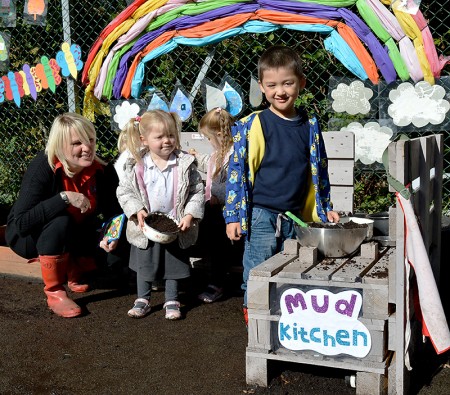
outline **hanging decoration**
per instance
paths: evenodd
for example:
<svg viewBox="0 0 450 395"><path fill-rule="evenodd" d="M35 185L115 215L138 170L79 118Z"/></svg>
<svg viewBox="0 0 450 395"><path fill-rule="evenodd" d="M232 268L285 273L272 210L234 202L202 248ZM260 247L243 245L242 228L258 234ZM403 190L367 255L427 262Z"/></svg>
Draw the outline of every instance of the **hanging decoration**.
<svg viewBox="0 0 450 395"><path fill-rule="evenodd" d="M56 57L57 61L61 68L62 74L65 78L66 77L72 76L73 80L77 78L77 72L81 70L83 66L83 62L81 60L81 49L79 45L75 44L70 45L65 41L61 46L62 50L57 53Z"/></svg>
<svg viewBox="0 0 450 395"><path fill-rule="evenodd" d="M369 122L363 125L358 122L352 122L348 125L340 130L344 132L352 132L355 137L355 159L366 165L372 164L376 162L382 164L382 156L384 151L391 141L394 134L393 130L387 126L382 126L377 122Z"/></svg>
<svg viewBox="0 0 450 395"><path fill-rule="evenodd" d="M168 100L167 99L161 91L157 89L156 88L153 92L148 105L147 110L157 110L157 109L169 112Z"/></svg>
<svg viewBox="0 0 450 395"><path fill-rule="evenodd" d="M46 56L41 57L41 62L33 66L26 64L23 65L22 70L16 72L8 71L7 74L1 77L0 86L0 104L6 100L14 101L17 106L21 107L21 98L30 95L35 101L37 98L37 94L43 90L49 90L54 93L57 86L61 84L62 79L60 72L66 77L72 76L65 57L58 56L59 51L55 58L50 59ZM83 63L81 60L81 48L77 45L73 43L71 47L67 43L63 43L62 47L70 49L70 53L75 65L75 70L81 70Z"/></svg>
<svg viewBox="0 0 450 395"><path fill-rule="evenodd" d="M335 89L331 91L332 105L333 110L340 113L345 112L351 115L362 114L368 114L371 108L370 100L374 94L372 90L366 87L362 81L357 80L352 82L348 85L344 83L339 83Z"/></svg>
<svg viewBox="0 0 450 395"><path fill-rule="evenodd" d="M252 75L250 80L249 101L250 105L254 108L255 108L259 107L262 103L263 99L263 95L259 87L259 84L257 79Z"/></svg>
<svg viewBox="0 0 450 395"><path fill-rule="evenodd" d="M420 3L421 5L421 0L393 0L391 3L391 7L394 9L411 14L415 14L419 11Z"/></svg>
<svg viewBox="0 0 450 395"><path fill-rule="evenodd" d="M146 103L145 100L136 100L135 99L123 101L124 100L113 101L115 100L110 101L111 119L112 130L120 131L124 129L128 122L144 112L146 107Z"/></svg>
<svg viewBox="0 0 450 395"><path fill-rule="evenodd" d="M219 107L225 109L227 105L226 97L220 88L216 85L212 83L209 79L205 78L201 84L201 91L204 103L205 108L207 112L215 108Z"/></svg>
<svg viewBox="0 0 450 395"><path fill-rule="evenodd" d="M46 26L46 21L48 6L48 0L25 0L23 18L25 22L31 25Z"/></svg>
<svg viewBox="0 0 450 395"><path fill-rule="evenodd" d="M324 48L342 64L360 83L351 81L333 89L335 97L334 109L338 112L349 112L360 118L372 119L380 110L380 119L389 119L388 106L392 105L393 114L398 118L399 112L395 104L389 102L389 91L396 88L403 82L411 80L415 83L424 80L431 86L435 85L442 69L450 61L449 57L439 56L426 21L420 10L420 0L382 2L378 0L316 0L310 3L301 1L263 0L205 0L201 1L173 0L154 2L135 0L111 22L102 31L88 54L82 76L82 83L86 86L84 111L86 116L93 118L95 103L101 99L140 97L148 63L182 45L193 46L213 45L227 39L244 34L266 34L281 29L323 34ZM224 108L236 98L236 87L229 83L217 86L201 76L204 105L208 109L219 107ZM256 79L252 78L250 83L249 102L253 108L259 107L263 100ZM349 107L345 103L350 98L356 106ZM442 125L446 124L448 118L446 114Z"/></svg>
<svg viewBox="0 0 450 395"><path fill-rule="evenodd" d="M5 27L15 27L16 25L16 1L14 0L1 0L0 3L0 26Z"/></svg>
<svg viewBox="0 0 450 395"><path fill-rule="evenodd" d="M242 95L240 86L238 85L232 77L227 74L226 73L220 84L221 88L226 100L226 109L233 117L237 117L242 111L244 106L243 103Z"/></svg>
<svg viewBox="0 0 450 395"><path fill-rule="evenodd" d="M450 107L450 103L445 99L446 93L445 89L441 86L437 85L431 85L425 81L421 81L414 85L408 82L402 83L397 88L390 91L389 96L391 103L388 108L388 114L393 120L394 124L401 127L410 125L411 124L418 128L424 127L428 125L441 125L446 120Z"/></svg>
<svg viewBox="0 0 450 395"><path fill-rule="evenodd" d="M10 40L10 36L8 33L0 31L0 71L5 71L8 69L9 65L9 59L10 61L9 54Z"/></svg>
<svg viewBox="0 0 450 395"><path fill-rule="evenodd" d="M193 109L192 108L192 104L189 97L189 94L179 81L176 82L171 98L169 109L170 112L174 112L178 114L182 122L187 121L191 117Z"/></svg>

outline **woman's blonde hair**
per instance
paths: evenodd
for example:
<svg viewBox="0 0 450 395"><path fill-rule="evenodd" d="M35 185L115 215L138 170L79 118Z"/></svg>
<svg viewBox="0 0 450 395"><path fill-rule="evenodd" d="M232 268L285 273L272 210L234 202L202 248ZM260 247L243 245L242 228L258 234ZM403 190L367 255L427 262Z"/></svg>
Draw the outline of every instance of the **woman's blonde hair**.
<svg viewBox="0 0 450 395"><path fill-rule="evenodd" d="M216 137L217 140L221 142L220 148L217 153L215 167L215 171L211 178L215 178L219 173L226 158L226 156L233 144L233 140L231 132L231 128L234 122L234 118L225 110L219 107L211 110L202 117L199 123L198 131L208 138ZM217 139L217 133L221 133L221 138Z"/></svg>
<svg viewBox="0 0 450 395"><path fill-rule="evenodd" d="M55 168L55 163L57 159L62 163L65 174L71 178L75 175L69 168L69 165L64 150L67 144L71 144L72 138L72 131L74 131L82 143L89 144L91 139L96 140L96 133L94 125L86 118L76 113L65 113L56 117L52 125L49 135L45 150L48 158L48 162L53 171ZM104 165L107 164L95 154L94 160Z"/></svg>
<svg viewBox="0 0 450 395"><path fill-rule="evenodd" d="M138 163L143 159L140 153L142 147L140 138L141 136L145 137L155 126L159 126L167 135L172 134L175 136L177 149L181 148L180 138L181 126L181 121L179 117L176 113L168 112L161 110L148 110L141 117L131 118L122 131L119 136L118 143L118 148L121 153L127 148Z"/></svg>

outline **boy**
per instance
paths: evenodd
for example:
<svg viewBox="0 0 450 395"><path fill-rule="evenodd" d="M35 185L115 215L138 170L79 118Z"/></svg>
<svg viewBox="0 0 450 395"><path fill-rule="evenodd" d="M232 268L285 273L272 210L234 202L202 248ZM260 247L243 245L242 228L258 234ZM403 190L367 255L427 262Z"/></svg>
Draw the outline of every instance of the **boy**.
<svg viewBox="0 0 450 395"><path fill-rule="evenodd" d="M281 251L284 240L296 237L292 220L286 220L282 213L289 211L299 216L305 221L339 222L339 215L332 210L329 193L330 189L328 177L326 152L316 117L309 120L305 109L295 109L295 101L306 83L299 55L291 49L283 46L275 46L265 50L258 63L259 86L270 105L268 109L253 114L237 122L233 129L234 151L230 160L226 190L226 203L224 215L227 226L227 235L230 240L239 240L242 236L246 235L243 263L244 317L247 325L247 283L250 270L277 253Z"/></svg>

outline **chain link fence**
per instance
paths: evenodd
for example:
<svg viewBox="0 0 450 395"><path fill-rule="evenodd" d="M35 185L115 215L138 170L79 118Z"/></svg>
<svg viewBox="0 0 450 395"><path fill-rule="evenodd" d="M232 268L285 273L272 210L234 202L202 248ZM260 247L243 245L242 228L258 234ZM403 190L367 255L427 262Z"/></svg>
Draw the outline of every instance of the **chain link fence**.
<svg viewBox="0 0 450 395"><path fill-rule="evenodd" d="M307 78L307 85L298 102L318 114L322 128L326 131L331 117L329 101L329 80L331 76L344 76L354 78L324 47L324 37L317 33L305 33L282 29L266 34L249 34L225 40L213 46L195 47L180 46L168 54L146 64L144 85L157 87L169 98L178 81L190 92L206 56L213 53L213 60L205 76L218 86L224 75L228 75L240 86L245 98L242 116L253 110L247 99L252 75L256 77L258 59L264 49L273 44L284 44L298 50L304 60L304 71ZM1 123L0 131L0 205L8 207L14 202L18 192L22 175L32 157L43 148L53 120L58 114L75 109L78 113L83 111L84 90L80 83L81 70L76 81L64 77L53 93L50 89L39 91L36 100L29 96L23 96L19 107L9 99L0 104ZM81 46L83 60L101 32L127 5L126 1L81 0L76 2L62 1L48 1L47 19L45 26L28 25L20 16L25 2L16 1L17 15L16 27L0 27L10 35L10 67L0 75L5 75L8 70L21 70L24 64L35 65L41 62L41 55L53 59L65 40ZM356 209L374 211L381 205L389 205L393 195L387 192L387 184L381 166L366 166L358 164L356 174L357 189L355 195ZM441 11L448 8L449 1L440 2L430 1L422 4L421 8L428 22L440 54L448 55L448 43L450 39L450 14ZM110 116L97 115L95 121L99 139L99 153L107 160L112 160L116 155L117 132L112 129ZM193 99L193 116L183 124L183 132L196 133L198 121L205 112L205 105L200 90ZM448 215L450 210L450 178L444 178L443 205ZM450 137L445 133L444 172L450 175ZM450 65L443 69L442 75L449 75ZM426 130L420 131L409 137L427 134ZM378 201L366 197L370 195L379 197ZM148 97L149 93L144 91L143 98Z"/></svg>

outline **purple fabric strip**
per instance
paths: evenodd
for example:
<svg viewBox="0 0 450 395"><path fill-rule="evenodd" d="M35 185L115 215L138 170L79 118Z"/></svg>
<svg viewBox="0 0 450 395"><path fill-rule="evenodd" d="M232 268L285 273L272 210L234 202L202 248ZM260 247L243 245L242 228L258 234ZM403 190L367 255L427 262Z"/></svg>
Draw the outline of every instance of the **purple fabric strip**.
<svg viewBox="0 0 450 395"><path fill-rule="evenodd" d="M168 22L156 30L148 32L138 39L130 51L123 55L120 61L118 69L113 81L113 94L116 99L121 99L121 91L127 75L129 67L130 59L144 49L150 42L154 40L166 31L175 30L179 30L194 27L200 24L222 17L245 13L252 13L259 9L259 5L255 3L238 3L208 11L202 14L191 16L185 15Z"/></svg>

